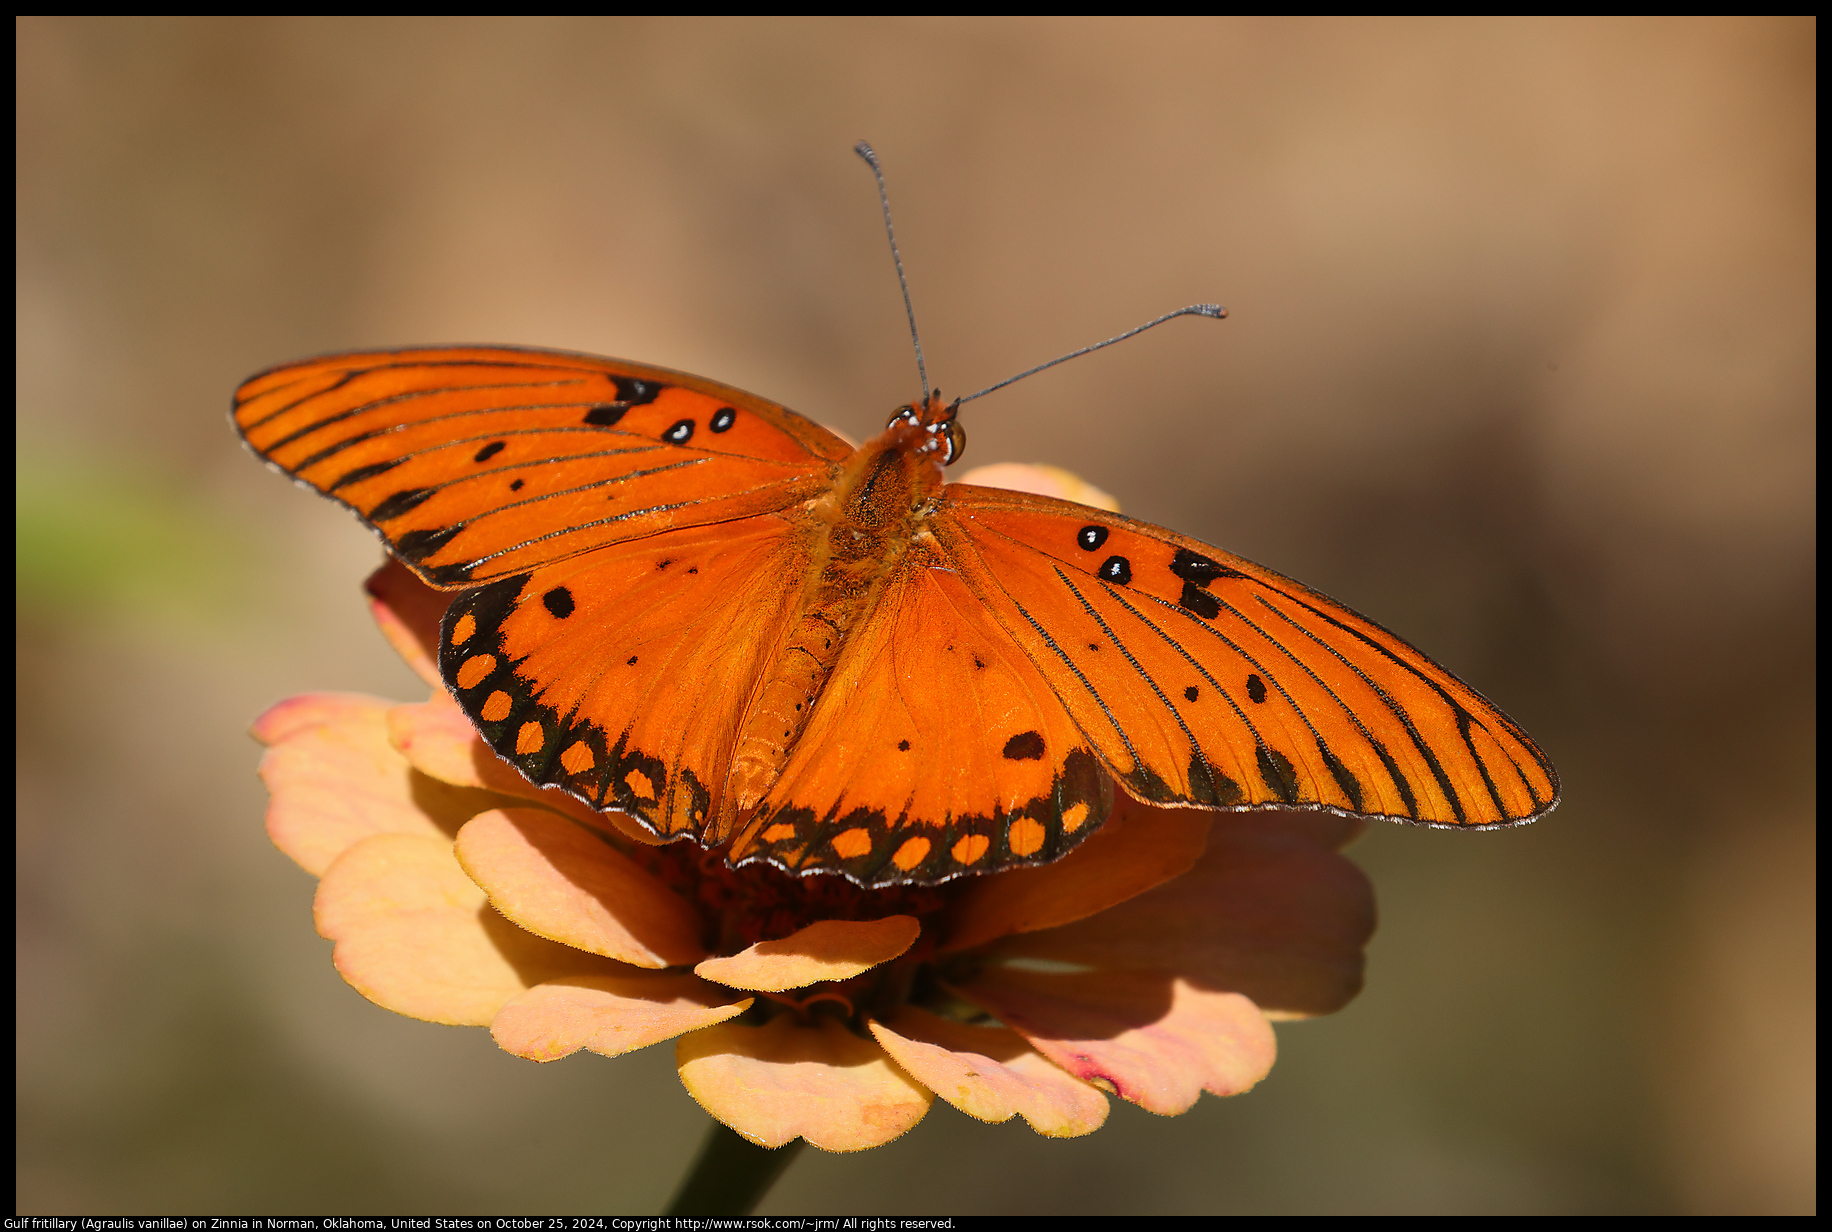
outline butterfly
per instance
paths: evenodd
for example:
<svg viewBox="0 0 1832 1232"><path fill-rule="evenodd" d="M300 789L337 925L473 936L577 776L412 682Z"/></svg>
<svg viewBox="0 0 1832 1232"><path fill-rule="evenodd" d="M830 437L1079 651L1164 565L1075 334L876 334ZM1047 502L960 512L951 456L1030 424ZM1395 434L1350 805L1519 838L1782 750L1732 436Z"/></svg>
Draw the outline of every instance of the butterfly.
<svg viewBox="0 0 1832 1232"><path fill-rule="evenodd" d="M588 355L505 346L344 353L279 367L250 378L237 392L232 419L250 447L273 466L354 511L424 583L454 593L440 629L439 671L487 745L534 783L558 785L598 810L621 810L664 839L692 838L737 865L761 860L796 874L838 873L865 887L933 882L1058 859L1102 825L1120 792L1150 804L1214 809L1305 808L1447 827L1494 827L1535 820L1558 803L1556 772L1529 737L1486 699L1393 634L1306 586L1190 537L1115 513L1028 493L942 481L965 446L957 406L932 393L895 411L883 433L858 448L779 404L694 375Z"/></svg>

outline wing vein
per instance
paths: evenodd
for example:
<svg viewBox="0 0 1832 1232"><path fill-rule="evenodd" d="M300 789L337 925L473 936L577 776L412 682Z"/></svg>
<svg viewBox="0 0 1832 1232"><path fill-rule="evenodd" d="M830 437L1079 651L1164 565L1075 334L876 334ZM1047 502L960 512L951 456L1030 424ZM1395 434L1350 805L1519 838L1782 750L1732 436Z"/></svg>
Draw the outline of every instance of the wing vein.
<svg viewBox="0 0 1832 1232"><path fill-rule="evenodd" d="M1238 704L1227 689L1180 642L1151 621L1145 614L1126 602L1125 598L1110 586L1105 586L1109 594L1185 659L1227 702L1261 748L1270 747L1249 716ZM1273 681L1275 687L1280 687L1270 671L1265 668L1246 650L1218 630L1203 624L1203 630L1222 641L1231 649ZM1147 597L1175 612L1181 612L1180 607L1147 592ZM1292 701L1293 709L1302 714L1296 703Z"/></svg>
<svg viewBox="0 0 1832 1232"><path fill-rule="evenodd" d="M1408 711L1377 682L1349 659L1260 596L1255 596L1262 606L1281 617L1335 657L1358 676L1373 690L1400 723L1443 791L1459 824L1466 824L1467 814L1464 805L1435 752L1421 734ZM1273 588L1287 598L1381 651L1386 657L1427 682L1456 712L1462 709L1429 679L1370 639L1299 598ZM1231 604L1223 604L1239 618L1285 650L1284 646ZM1504 806L1499 811L1504 818L1508 812Z"/></svg>
<svg viewBox="0 0 1832 1232"><path fill-rule="evenodd" d="M1170 702L1158 683L1124 644L1115 635L1105 620L1063 571L1061 567L1052 562L1052 568L1063 585L1072 593L1088 615L1094 620L1108 640L1119 650L1136 672L1149 686L1161 705L1171 716L1201 763L1205 773L1210 781L1212 794L1214 787L1214 769L1183 717Z"/></svg>
<svg viewBox="0 0 1832 1232"><path fill-rule="evenodd" d="M548 381L468 385L408 390L345 408L313 422L275 443L275 449L335 423L387 406L420 398L493 389L518 389L542 386L579 383L582 377ZM493 405L425 418L414 423L432 423L484 412L525 409L551 409L570 406L595 406L596 402L556 402L541 404L513 404ZM251 431L282 415L306 408L365 373L355 373L325 390L316 391L246 427L245 431Z"/></svg>
<svg viewBox="0 0 1832 1232"><path fill-rule="evenodd" d="M1135 767L1143 765L1129 737L1108 704L1090 680L1059 646L1032 614L1018 599L1007 592L1008 599L1048 647L1063 663L1082 685L1108 720L1133 760Z"/></svg>

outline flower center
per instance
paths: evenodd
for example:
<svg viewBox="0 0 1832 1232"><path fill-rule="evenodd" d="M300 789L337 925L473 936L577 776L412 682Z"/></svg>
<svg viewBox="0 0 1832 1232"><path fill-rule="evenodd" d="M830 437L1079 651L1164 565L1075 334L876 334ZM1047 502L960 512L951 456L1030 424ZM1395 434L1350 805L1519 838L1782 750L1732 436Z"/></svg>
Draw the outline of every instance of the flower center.
<svg viewBox="0 0 1832 1232"><path fill-rule="evenodd" d="M928 921L952 900L957 882L939 886L899 886L867 890L835 874L792 875L763 862L730 868L720 853L687 840L641 850L637 858L677 894L700 907L705 930L703 940L716 955L735 954L758 942L784 938L811 924L825 920L869 921L900 914L913 916L925 925L917 950L928 949Z"/></svg>

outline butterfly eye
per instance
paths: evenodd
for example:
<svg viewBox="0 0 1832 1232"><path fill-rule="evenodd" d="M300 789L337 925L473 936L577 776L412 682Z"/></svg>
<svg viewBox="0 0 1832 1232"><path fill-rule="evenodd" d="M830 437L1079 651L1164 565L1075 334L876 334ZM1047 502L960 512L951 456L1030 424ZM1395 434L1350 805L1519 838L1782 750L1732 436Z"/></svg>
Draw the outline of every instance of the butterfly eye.
<svg viewBox="0 0 1832 1232"><path fill-rule="evenodd" d="M951 422L946 426L947 453L943 460L944 465L950 464L957 460L964 452L966 441L964 429L956 422Z"/></svg>
<svg viewBox="0 0 1832 1232"><path fill-rule="evenodd" d="M887 421L887 428L897 424L901 421L913 424L918 423L919 419L913 406L906 405L898 408Z"/></svg>

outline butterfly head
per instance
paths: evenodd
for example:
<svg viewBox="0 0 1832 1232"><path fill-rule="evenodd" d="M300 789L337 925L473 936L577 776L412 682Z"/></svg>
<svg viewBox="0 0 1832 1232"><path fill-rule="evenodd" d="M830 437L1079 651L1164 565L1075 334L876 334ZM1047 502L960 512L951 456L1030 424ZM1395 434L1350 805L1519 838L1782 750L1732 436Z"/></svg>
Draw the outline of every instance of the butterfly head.
<svg viewBox="0 0 1832 1232"><path fill-rule="evenodd" d="M938 391L930 394L926 402L919 406L913 403L898 408L887 423L887 430L903 428L908 435L907 447L920 455L938 454L940 465L946 466L959 459L965 448L965 432L956 420L960 399L945 405Z"/></svg>

